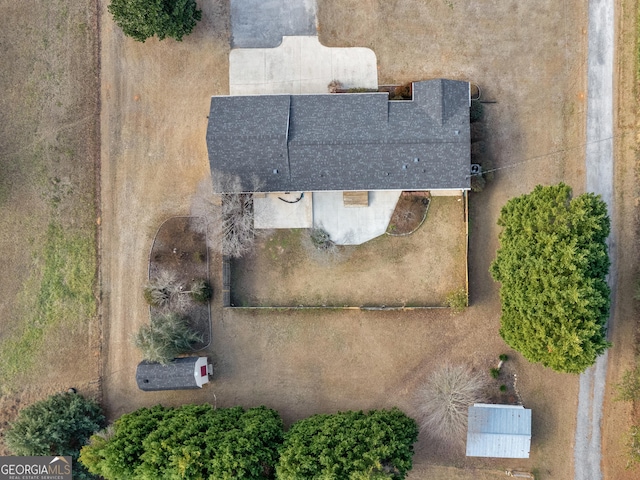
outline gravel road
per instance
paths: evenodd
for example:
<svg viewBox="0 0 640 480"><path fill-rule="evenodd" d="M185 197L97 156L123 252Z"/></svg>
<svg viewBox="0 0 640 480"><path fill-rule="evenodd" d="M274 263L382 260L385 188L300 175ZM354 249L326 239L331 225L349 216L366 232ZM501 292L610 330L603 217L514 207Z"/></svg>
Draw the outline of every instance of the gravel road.
<svg viewBox="0 0 640 480"><path fill-rule="evenodd" d="M613 211L613 71L614 45L614 0L589 0L588 59L587 134L586 163L586 191L600 194L609 207L610 216ZM603 478L601 467L601 423L608 355L607 352L596 360L596 364L581 375L574 452L575 467L574 474L575 480L598 480ZM615 253L615 240L612 233L608 239L610 257L612 261L609 278L613 298L614 281L616 277Z"/></svg>

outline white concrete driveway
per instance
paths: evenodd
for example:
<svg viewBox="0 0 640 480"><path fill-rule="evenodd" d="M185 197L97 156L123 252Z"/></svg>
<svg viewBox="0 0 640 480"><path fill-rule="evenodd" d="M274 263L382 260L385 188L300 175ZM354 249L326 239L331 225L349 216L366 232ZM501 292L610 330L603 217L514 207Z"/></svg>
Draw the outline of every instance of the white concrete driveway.
<svg viewBox="0 0 640 480"><path fill-rule="evenodd" d="M272 94L328 93L328 85L333 79L338 80L347 88L358 87L376 89L378 85L376 56L372 50L367 48L328 48L319 43L318 36L284 36L280 46L273 48L246 48L234 49L230 52L229 67L230 95Z"/></svg>

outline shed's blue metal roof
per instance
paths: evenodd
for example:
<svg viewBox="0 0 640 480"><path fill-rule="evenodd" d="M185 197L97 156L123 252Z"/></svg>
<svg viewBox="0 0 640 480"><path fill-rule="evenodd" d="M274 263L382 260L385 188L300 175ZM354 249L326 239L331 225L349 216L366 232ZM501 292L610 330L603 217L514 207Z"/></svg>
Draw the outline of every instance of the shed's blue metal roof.
<svg viewBox="0 0 640 480"><path fill-rule="evenodd" d="M468 426L466 456L508 458L529 458L531 435L531 410L521 406L507 405L477 404L468 408Z"/></svg>

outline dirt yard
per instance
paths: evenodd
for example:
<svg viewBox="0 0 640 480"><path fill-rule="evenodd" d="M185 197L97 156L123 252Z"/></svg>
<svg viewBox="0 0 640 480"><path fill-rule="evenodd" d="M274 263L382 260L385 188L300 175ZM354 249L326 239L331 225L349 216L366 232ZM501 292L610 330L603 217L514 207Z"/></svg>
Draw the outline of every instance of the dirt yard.
<svg viewBox="0 0 640 480"><path fill-rule="evenodd" d="M401 237L382 236L358 246L341 246L334 254L318 252L310 242L307 230L276 230L259 239L253 255L232 262L232 279L231 298L234 306L382 306L443 306L448 293L466 288L464 201L461 197L433 197L427 218L421 228L412 235Z"/></svg>
<svg viewBox="0 0 640 480"><path fill-rule="evenodd" d="M487 272L497 246L496 218L506 199L531 190L538 183L567 182L580 194L584 188L584 113L586 33L587 21L584 2L542 0L534 10L517 1L406 1L318 0L321 41L329 46L368 46L378 55L380 83L397 83L440 76L471 80L482 86L483 99L498 102L486 104L487 147L498 170L485 191L471 197L470 276L471 307L462 315L451 317L448 312L274 312L268 313L221 311L219 294L214 300L213 343L208 351L215 363L214 384L198 392L142 393L135 387L134 372L139 358L129 341L129 333L149 319L140 288L146 277L147 255L156 228L168 216L186 214L198 181L208 175L205 134L209 95L227 93L228 11L226 2L203 3L204 20L184 43L148 41L141 45L122 37L103 9L102 24L102 263L105 330L104 401L111 418L144 405L210 401L220 406L265 404L279 410L287 423L313 413L397 406L414 415L413 391L434 366L444 361L468 363L486 373L501 353L507 353L518 376L518 387L525 405L533 410L533 437L531 459L519 461L467 459L461 451L441 448L422 434L417 445L412 479L503 479L506 467L536 472L538 479L572 479L573 440L578 383L576 376L560 375L531 364L507 349L498 335L499 317L498 288ZM212 259L212 270L219 293L219 259Z"/></svg>
<svg viewBox="0 0 640 480"><path fill-rule="evenodd" d="M104 364L103 387L105 407L112 418L141 406L167 401L172 395L140 393L135 382L135 369L140 357L130 340L130 334L150 319L142 288L147 278L148 256L155 231L169 217L188 214L190 199L199 181L209 174L205 138L210 95L228 93L228 55L229 51L228 2L216 1L202 4L203 17L192 34L181 42L149 40L139 43L125 37L113 23L105 2L101 5L102 51L101 127L102 139L102 283L104 327ZM182 395L182 401L202 401L205 397Z"/></svg>

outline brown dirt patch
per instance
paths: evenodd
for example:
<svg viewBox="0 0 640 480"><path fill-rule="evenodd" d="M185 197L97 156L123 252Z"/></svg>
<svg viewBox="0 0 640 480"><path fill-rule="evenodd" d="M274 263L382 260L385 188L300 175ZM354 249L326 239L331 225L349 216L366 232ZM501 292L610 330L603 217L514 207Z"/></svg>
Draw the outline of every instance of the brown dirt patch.
<svg viewBox="0 0 640 480"><path fill-rule="evenodd" d="M397 236L407 235L415 231L422 223L425 220L429 205L430 200L430 196L425 194L410 192L403 192L400 197L390 220L387 232L392 235Z"/></svg>
<svg viewBox="0 0 640 480"><path fill-rule="evenodd" d="M232 262L232 304L236 306L382 306L442 306L448 293L465 287L465 240L464 203L460 197L433 197L427 218L423 225L412 235L397 237L384 235L358 246L341 246L335 254L320 253L314 249L305 230L278 230L258 241L253 255Z"/></svg>
<svg viewBox="0 0 640 480"><path fill-rule="evenodd" d="M185 290L189 290L194 282L202 280L209 282L208 253L205 234L194 230L194 217L174 217L164 222L159 229L154 240L149 259L149 280L154 281L164 273L172 274L175 278L177 283L183 285ZM180 302L178 313L185 318L187 323L192 330L199 332L203 340L192 347L196 351L206 347L210 342L210 311L208 303L200 303L193 300L190 294L186 293L181 295L184 301ZM151 306L150 311L151 315L163 313L167 310Z"/></svg>

